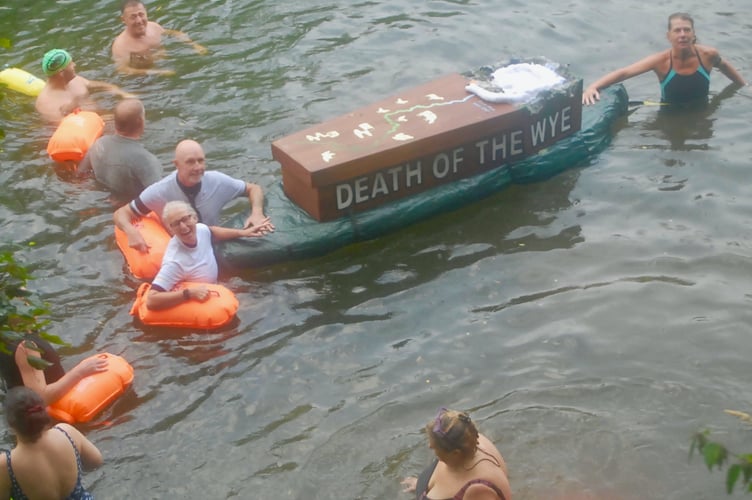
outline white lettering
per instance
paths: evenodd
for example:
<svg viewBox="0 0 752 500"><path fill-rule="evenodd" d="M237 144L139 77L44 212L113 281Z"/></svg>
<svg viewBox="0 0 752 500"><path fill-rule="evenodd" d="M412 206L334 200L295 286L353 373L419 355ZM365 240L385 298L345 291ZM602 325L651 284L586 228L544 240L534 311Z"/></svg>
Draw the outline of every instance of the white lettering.
<svg viewBox="0 0 752 500"><path fill-rule="evenodd" d="M371 193L371 198L375 198L380 195L386 195L390 193L387 186L386 180L381 172L377 172L374 181L373 189Z"/></svg>
<svg viewBox="0 0 752 500"><path fill-rule="evenodd" d="M497 137L492 137L492 161L494 162L498 161L500 155L504 161L507 157L507 136L502 134L500 142Z"/></svg>
<svg viewBox="0 0 752 500"><path fill-rule="evenodd" d="M362 177L355 180L354 184L355 196L355 203L357 204L362 203L368 200L368 177Z"/></svg>
<svg viewBox="0 0 752 500"><path fill-rule="evenodd" d="M475 143L475 145L478 151L479 163L482 166L485 162L486 161L485 156L485 148L489 141L486 140Z"/></svg>
<svg viewBox="0 0 752 500"><path fill-rule="evenodd" d="M411 167L410 164L407 164L406 169L406 186L408 189L413 187L413 185L421 185L422 183L422 168L421 161L418 161L414 167ZM415 179L415 183L413 184L413 179Z"/></svg>
<svg viewBox="0 0 752 500"><path fill-rule="evenodd" d="M446 176L449 172L449 159L448 155L444 153L441 153L434 158L432 169L434 177L437 179L441 179Z"/></svg>
<svg viewBox="0 0 752 500"><path fill-rule="evenodd" d="M399 174L402 172L403 168L402 166L398 166L387 170L387 174L391 174L392 178L392 189L396 192L399 188Z"/></svg>
<svg viewBox="0 0 752 500"><path fill-rule="evenodd" d="M546 120L544 119L530 125L531 127L532 143L535 147L539 142L543 142L545 140L546 128L545 129Z"/></svg>
<svg viewBox="0 0 752 500"><path fill-rule="evenodd" d="M523 154L524 150L523 145L522 130L511 132L510 136L512 145L511 152L511 156Z"/></svg>
<svg viewBox="0 0 752 500"><path fill-rule="evenodd" d="M565 132L570 130L572 126L571 121L571 106L566 106L568 107L563 108L562 112L561 127L561 132Z"/></svg>
<svg viewBox="0 0 752 500"><path fill-rule="evenodd" d="M453 173L458 173L459 165L465 160L462 154L464 151L464 147L460 147L462 148L457 148L452 151L452 167Z"/></svg>
<svg viewBox="0 0 752 500"><path fill-rule="evenodd" d="M338 184L336 187L337 209L341 210L348 207L352 204L353 198L353 194L352 189L349 184Z"/></svg>

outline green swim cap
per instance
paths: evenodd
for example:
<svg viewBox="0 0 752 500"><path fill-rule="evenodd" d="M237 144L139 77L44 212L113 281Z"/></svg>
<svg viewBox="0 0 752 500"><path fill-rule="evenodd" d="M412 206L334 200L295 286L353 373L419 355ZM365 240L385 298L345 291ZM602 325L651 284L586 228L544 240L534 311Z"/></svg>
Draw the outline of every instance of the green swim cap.
<svg viewBox="0 0 752 500"><path fill-rule="evenodd" d="M60 49L52 49L44 55L42 63L42 68L45 75L52 76L65 69L72 60L71 56L67 51Z"/></svg>

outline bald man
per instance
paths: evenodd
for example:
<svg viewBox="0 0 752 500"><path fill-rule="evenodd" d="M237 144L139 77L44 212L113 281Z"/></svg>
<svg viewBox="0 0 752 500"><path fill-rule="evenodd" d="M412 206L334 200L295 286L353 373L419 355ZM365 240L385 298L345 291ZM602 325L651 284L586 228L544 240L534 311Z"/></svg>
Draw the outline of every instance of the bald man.
<svg viewBox="0 0 752 500"><path fill-rule="evenodd" d="M233 199L244 196L248 198L251 210L244 227L249 228L257 228L259 234L267 234L275 229L264 213L263 207L264 199L263 192L260 186L237 179L216 171L206 171L206 160L204 152L200 144L192 140L183 140L176 146L174 162L176 170L158 182L148 187L137 197L129 203L116 210L113 217L116 226L127 235L130 247L145 253L150 250L143 237L133 223L134 219L145 216L152 212L161 215L166 204L175 200L188 202L197 212L198 221L210 226L217 226L222 208Z"/></svg>
<svg viewBox="0 0 752 500"><path fill-rule="evenodd" d="M104 185L119 198L126 200L136 197L148 186L160 180L162 176L162 167L157 157L145 149L140 140L145 130L145 110L141 101L134 98L122 100L116 107L114 113L115 134L100 137L90 148L78 167L78 174L84 175L92 171L97 181Z"/></svg>

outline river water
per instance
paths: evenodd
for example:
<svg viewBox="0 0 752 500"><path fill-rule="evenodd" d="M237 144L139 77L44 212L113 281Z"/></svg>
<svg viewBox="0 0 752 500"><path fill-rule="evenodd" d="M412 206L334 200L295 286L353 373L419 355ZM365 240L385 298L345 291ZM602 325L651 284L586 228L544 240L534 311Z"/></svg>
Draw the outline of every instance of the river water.
<svg viewBox="0 0 752 500"><path fill-rule="evenodd" d="M3 129L0 210L3 243L18 242L37 279L32 284L52 306L51 331L71 343L61 350L66 367L95 352L109 351L128 358L137 372L132 391L82 431L102 450L107 464L84 479L98 498L406 499L398 480L421 469L432 457L421 430L440 405L469 410L482 431L495 441L508 462L515 499L724 499L723 473L708 473L701 461L687 456L692 433L706 428L739 453L752 449L750 431L722 409L748 410L752 288L752 203L747 193L752 146L748 142L752 92L744 88L702 116L665 121L651 104L639 107L616 125L612 144L592 162L536 184L516 186L462 209L316 259L283 264L222 277L242 303L236 324L216 333L143 328L128 313L138 283L127 276L113 238L110 199L92 180L78 181L47 159L44 148L51 131L36 118L31 98L7 95L0 112ZM270 187L280 181L279 165L271 159L270 141L439 76L518 56L543 56L566 64L587 83L610 70L666 47L666 7L655 3L581 0L558 4L539 0L493 2L450 0L425 2L312 0L296 3L227 0L151 2L150 18L184 31L211 50L201 57L180 42L169 42L163 67L176 70L176 77L118 76L109 60L109 43L120 29L116 2L5 0L0 7L0 33L16 45L2 52L5 62L38 74L41 55L51 47L67 47L84 77L113 82L143 98L147 111L145 143L170 172L173 147L183 137L204 143L209 167ZM752 78L746 0L706 3L690 0L680 6L695 15L700 42L715 46L748 78ZM626 83L632 100L659 100L656 77L647 74ZM717 95L728 82L716 71L710 89ZM100 106L110 110L115 100L99 95ZM243 209L242 203L228 208L227 217Z"/></svg>

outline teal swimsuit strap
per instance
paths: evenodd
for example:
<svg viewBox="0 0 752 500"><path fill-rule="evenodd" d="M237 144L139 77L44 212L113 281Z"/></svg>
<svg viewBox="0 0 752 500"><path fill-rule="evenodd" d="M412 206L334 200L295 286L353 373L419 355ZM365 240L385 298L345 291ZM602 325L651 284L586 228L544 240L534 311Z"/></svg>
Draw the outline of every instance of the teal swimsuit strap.
<svg viewBox="0 0 752 500"><path fill-rule="evenodd" d="M677 74L673 67L673 59L671 51L670 53L670 64L669 71L664 79L660 83L660 87L662 99L665 99L665 88L668 84ZM698 59L699 64L698 68L695 73L698 73L702 75L710 82L710 75L702 63L699 52L695 47L695 53Z"/></svg>

